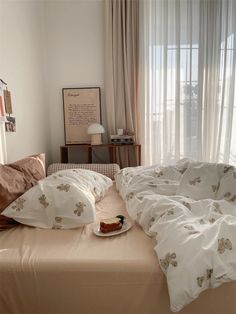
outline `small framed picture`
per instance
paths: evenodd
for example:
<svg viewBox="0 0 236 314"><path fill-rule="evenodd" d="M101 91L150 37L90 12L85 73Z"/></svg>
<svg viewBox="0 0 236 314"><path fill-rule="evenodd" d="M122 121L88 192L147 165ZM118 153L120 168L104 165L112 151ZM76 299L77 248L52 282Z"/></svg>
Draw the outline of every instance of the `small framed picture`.
<svg viewBox="0 0 236 314"><path fill-rule="evenodd" d="M4 94L5 110L6 114L12 114L12 107L11 96L11 92L7 90L4 90Z"/></svg>
<svg viewBox="0 0 236 314"><path fill-rule="evenodd" d="M62 92L63 98L64 125L65 135L65 144L85 144L90 143L90 137L87 132L88 126L93 123L101 123L101 102L100 87L88 87L86 88L63 88Z"/></svg>
<svg viewBox="0 0 236 314"><path fill-rule="evenodd" d="M16 132L16 122L15 117L6 116L7 122L5 124L5 128L6 132Z"/></svg>

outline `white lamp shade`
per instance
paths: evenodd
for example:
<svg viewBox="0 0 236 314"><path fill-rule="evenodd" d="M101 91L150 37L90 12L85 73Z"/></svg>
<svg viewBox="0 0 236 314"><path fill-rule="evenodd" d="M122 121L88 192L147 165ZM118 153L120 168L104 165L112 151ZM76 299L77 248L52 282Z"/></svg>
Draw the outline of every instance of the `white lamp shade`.
<svg viewBox="0 0 236 314"><path fill-rule="evenodd" d="M92 124L88 127L88 134L101 134L105 132L105 131L104 127L100 124L96 123Z"/></svg>

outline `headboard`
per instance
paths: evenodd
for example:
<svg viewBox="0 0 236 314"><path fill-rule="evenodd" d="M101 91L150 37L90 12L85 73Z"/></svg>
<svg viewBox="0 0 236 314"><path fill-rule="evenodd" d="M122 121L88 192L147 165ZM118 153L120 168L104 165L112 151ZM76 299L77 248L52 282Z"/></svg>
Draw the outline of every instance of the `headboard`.
<svg viewBox="0 0 236 314"><path fill-rule="evenodd" d="M114 163L110 164L84 164L66 163L52 163L47 169L47 175L50 175L60 170L69 169L86 169L90 170L95 171L104 175L105 175L113 180L114 180L115 176L115 175L120 169L119 165Z"/></svg>

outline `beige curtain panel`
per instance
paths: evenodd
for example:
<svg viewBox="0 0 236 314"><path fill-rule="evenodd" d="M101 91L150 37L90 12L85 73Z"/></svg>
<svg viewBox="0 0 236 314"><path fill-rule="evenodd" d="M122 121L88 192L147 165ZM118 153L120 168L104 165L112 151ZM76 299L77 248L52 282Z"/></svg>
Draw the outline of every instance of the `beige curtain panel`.
<svg viewBox="0 0 236 314"><path fill-rule="evenodd" d="M105 6L106 26L105 24L106 34L105 61L105 100L109 135L116 134L116 129L121 128L134 132L137 142L138 136L138 129L137 90L137 74L138 52L138 25L139 5L137 0L105 0ZM122 157L122 166L130 165L129 156L120 151L120 157Z"/></svg>

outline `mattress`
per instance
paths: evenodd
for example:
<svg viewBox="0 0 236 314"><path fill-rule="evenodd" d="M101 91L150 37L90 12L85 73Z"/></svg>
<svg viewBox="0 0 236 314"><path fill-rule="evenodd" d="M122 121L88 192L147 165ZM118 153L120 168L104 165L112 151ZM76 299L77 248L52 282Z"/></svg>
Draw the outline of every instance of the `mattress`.
<svg viewBox="0 0 236 314"><path fill-rule="evenodd" d="M45 230L23 226L6 231L0 233L0 314L12 313L65 314L75 313L79 314L145 314L170 314L168 294L165 277L160 269L157 257L153 249L154 243L135 223L129 231L118 236L101 238L94 235L93 231L94 223L79 229L69 230ZM233 282L216 289L207 291L197 300L180 312L184 314L221 313L227 314L236 312L236 302L235 298L236 286ZM118 214L127 215L123 202L113 186L103 199L97 205L97 220L112 217Z"/></svg>

